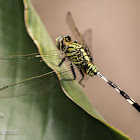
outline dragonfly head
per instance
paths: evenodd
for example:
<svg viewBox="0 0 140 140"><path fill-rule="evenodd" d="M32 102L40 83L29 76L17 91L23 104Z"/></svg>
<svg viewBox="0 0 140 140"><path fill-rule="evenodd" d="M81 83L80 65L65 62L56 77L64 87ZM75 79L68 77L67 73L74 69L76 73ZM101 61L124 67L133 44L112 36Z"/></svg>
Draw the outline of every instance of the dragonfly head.
<svg viewBox="0 0 140 140"><path fill-rule="evenodd" d="M71 40L70 36L61 36L57 38L56 39L56 45L59 50L63 52L66 50L68 45L71 41Z"/></svg>

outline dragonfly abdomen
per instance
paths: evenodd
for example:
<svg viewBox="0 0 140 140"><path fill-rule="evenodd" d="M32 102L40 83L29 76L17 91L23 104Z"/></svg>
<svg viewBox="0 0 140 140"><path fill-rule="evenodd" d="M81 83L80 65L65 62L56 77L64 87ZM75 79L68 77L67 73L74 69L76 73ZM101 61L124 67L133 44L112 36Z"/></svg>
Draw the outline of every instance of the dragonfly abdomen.
<svg viewBox="0 0 140 140"><path fill-rule="evenodd" d="M97 75L98 70L94 64L92 63L88 63L84 66L83 67L84 71L85 69L86 75L87 73L90 77L91 76Z"/></svg>

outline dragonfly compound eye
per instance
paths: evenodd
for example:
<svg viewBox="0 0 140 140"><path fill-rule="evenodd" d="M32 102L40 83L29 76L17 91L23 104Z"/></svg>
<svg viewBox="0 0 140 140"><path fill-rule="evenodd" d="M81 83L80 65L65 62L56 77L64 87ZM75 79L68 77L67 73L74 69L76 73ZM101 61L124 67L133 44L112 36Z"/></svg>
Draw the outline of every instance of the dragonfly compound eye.
<svg viewBox="0 0 140 140"><path fill-rule="evenodd" d="M67 42L71 42L71 37L69 36L65 36L65 38L64 36L65 42L69 43Z"/></svg>
<svg viewBox="0 0 140 140"><path fill-rule="evenodd" d="M57 48L63 52L66 50L66 45L67 47L70 41L71 43L71 38L68 36L61 36L57 38L56 39L56 44Z"/></svg>

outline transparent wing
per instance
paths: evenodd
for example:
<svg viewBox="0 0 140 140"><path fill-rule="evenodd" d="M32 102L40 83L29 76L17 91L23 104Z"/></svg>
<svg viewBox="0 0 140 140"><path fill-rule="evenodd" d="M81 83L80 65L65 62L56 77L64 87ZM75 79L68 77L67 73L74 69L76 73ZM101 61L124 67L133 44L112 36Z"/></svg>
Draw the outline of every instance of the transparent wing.
<svg viewBox="0 0 140 140"><path fill-rule="evenodd" d="M92 48L92 30L90 29L86 31L83 35L83 36L86 46L88 46L88 47L91 52Z"/></svg>
<svg viewBox="0 0 140 140"><path fill-rule="evenodd" d="M70 75L68 71L72 71L69 68L61 70L60 69L58 66L62 59L58 51L51 51L44 54L43 54L41 58L41 55L37 53L36 54L22 55L17 55L5 57L0 57L0 75L1 77L10 76L17 76L16 72L19 70L25 77L33 77L21 81L17 83L7 86L4 87L0 89L0 98L7 98L19 96L30 95L40 95L45 94L49 92L50 93L55 90L53 87L58 84L55 83L60 81L56 77L56 76L55 72L48 68L48 66L43 62L42 57L49 63L53 64L56 66L58 67L59 71L57 71L61 76L62 79L73 79L72 75ZM54 63L54 59L56 63L54 64ZM31 71L31 74L28 73Z"/></svg>
<svg viewBox="0 0 140 140"><path fill-rule="evenodd" d="M42 74L47 73L46 68L47 67L45 63L43 61L41 55L36 53L37 54L20 55L16 55L4 57L0 57L0 77L24 77L26 78L36 76L38 74ZM52 51L43 55L47 61L48 63L52 63L52 60L55 60L58 65L61 60L61 57L59 53L56 51ZM42 69L39 68L41 67ZM23 74L18 74L21 73ZM42 66L43 64L43 68Z"/></svg>
<svg viewBox="0 0 140 140"><path fill-rule="evenodd" d="M71 30L77 41L85 46L85 48L89 54L89 56L93 62L91 51L90 52L89 48L90 46L91 47L91 33L92 33L91 30L87 30L84 35L85 38L83 38L83 37L78 30L78 29L75 24L74 20L70 12L67 13L67 18L66 19L70 29L71 29ZM87 43L88 44L90 45L89 47L88 47ZM87 39L86 43L85 40L85 39ZM89 40L90 42L88 42Z"/></svg>
<svg viewBox="0 0 140 140"><path fill-rule="evenodd" d="M88 53L89 51L91 58L93 56L92 53L92 30L90 29L86 31L83 35L83 36L85 43L86 50L88 50ZM93 62L93 57L92 60Z"/></svg>
<svg viewBox="0 0 140 140"><path fill-rule="evenodd" d="M67 21L67 25L68 23L69 27L71 30L74 36L78 42L84 45L83 42L84 44L84 40L82 36L78 30L76 26L72 16L70 12L68 12L67 15L66 19Z"/></svg>
<svg viewBox="0 0 140 140"><path fill-rule="evenodd" d="M31 95L43 95L49 93L55 93L57 89L56 87L54 89L54 85L55 86L59 86L55 83L60 81L56 78L56 75L54 71L50 71L52 72L49 72L45 74L31 78L27 79L11 85L7 86L4 87L0 89L0 98L7 98L20 96ZM70 70L66 69L68 70L64 70L58 73L61 73L63 79L64 78L68 78L68 71Z"/></svg>

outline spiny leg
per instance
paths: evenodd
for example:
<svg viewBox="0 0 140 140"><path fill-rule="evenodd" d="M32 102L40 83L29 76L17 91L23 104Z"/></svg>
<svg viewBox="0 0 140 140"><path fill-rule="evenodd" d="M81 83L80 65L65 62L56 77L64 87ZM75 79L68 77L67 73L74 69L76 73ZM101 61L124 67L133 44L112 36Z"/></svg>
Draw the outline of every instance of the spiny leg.
<svg viewBox="0 0 140 140"><path fill-rule="evenodd" d="M80 73L81 73L82 77L79 82L82 86L85 86L80 83L82 82L84 78L84 74L82 70L83 69L79 69Z"/></svg>
<svg viewBox="0 0 140 140"><path fill-rule="evenodd" d="M82 82L84 78L84 74L82 70L80 69L79 68L80 73L82 76L82 77L79 82L79 83L82 87L86 87L80 82Z"/></svg>
<svg viewBox="0 0 140 140"><path fill-rule="evenodd" d="M70 62L70 67L73 75L73 79L63 79L61 80L67 81L71 81L76 79L76 75L72 62ZM66 59L66 57L64 57L61 62L60 62L58 66L60 67Z"/></svg>
<svg viewBox="0 0 140 140"><path fill-rule="evenodd" d="M60 67L66 59L66 57L64 57L61 62L60 62L58 66Z"/></svg>
<svg viewBox="0 0 140 140"><path fill-rule="evenodd" d="M72 62L70 62L70 64L71 70L75 81L76 78L76 75Z"/></svg>

